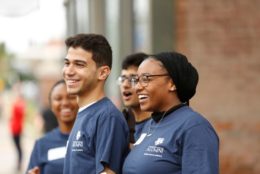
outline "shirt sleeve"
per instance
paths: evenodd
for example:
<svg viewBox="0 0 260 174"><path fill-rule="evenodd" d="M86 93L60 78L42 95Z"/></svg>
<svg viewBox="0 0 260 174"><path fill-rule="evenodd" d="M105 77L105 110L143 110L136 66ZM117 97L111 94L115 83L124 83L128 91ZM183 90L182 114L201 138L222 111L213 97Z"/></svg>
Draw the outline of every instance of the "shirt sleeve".
<svg viewBox="0 0 260 174"><path fill-rule="evenodd" d="M219 173L219 142L218 137L214 130L210 125L205 124L201 124L193 127L189 129L189 130L185 132L183 141L182 160L182 174L217 174Z"/></svg>
<svg viewBox="0 0 260 174"><path fill-rule="evenodd" d="M37 166L41 167L40 166L40 154L41 156L40 151L40 145L39 141L36 141L31 154L30 160L28 166L27 171Z"/></svg>
<svg viewBox="0 0 260 174"><path fill-rule="evenodd" d="M124 122L115 116L107 116L100 120L100 121L97 128L96 143L96 172L99 173L103 171L104 169L104 164L108 165L110 169L117 173L121 173L121 170L124 159L125 158L128 145L128 136L127 132L126 125L124 127Z"/></svg>

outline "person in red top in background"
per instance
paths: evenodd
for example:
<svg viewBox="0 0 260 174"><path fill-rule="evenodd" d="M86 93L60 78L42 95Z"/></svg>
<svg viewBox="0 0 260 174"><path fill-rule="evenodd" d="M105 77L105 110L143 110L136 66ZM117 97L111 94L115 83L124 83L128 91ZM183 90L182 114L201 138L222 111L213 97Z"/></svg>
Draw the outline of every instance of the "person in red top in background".
<svg viewBox="0 0 260 174"><path fill-rule="evenodd" d="M25 114L25 102L20 92L18 92L18 94L11 107L11 113L10 128L13 140L14 140L15 145L18 155L17 169L20 170L21 168L22 160L23 152L22 154L21 141L21 136L23 128L23 122Z"/></svg>

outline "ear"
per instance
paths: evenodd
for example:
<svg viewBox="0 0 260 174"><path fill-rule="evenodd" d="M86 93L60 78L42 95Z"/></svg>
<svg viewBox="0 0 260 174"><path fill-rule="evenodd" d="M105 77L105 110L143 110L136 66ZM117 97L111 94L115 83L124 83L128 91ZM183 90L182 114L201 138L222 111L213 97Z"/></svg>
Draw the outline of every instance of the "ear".
<svg viewBox="0 0 260 174"><path fill-rule="evenodd" d="M111 71L109 67L110 66L101 66L99 69L98 75L98 79L101 80L106 80L109 75Z"/></svg>

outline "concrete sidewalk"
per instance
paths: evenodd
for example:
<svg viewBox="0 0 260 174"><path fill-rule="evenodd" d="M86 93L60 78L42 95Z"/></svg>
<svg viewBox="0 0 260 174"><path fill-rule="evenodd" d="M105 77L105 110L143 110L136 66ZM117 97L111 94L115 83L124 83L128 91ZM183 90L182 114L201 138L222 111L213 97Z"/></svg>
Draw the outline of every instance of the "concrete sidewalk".
<svg viewBox="0 0 260 174"><path fill-rule="evenodd" d="M10 134L8 119L4 117L1 117L0 120L0 167L0 174L24 174L25 170L27 167L30 154L31 153L35 138L29 137L30 133L28 131L24 131L22 138L23 158L23 163L21 171L17 171L16 169L16 165L17 157L16 150Z"/></svg>

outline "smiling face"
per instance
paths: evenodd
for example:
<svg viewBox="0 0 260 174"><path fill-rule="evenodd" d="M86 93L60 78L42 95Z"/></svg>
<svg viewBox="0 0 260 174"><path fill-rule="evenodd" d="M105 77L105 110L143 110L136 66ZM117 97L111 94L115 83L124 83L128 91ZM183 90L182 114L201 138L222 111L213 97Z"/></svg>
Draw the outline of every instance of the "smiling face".
<svg viewBox="0 0 260 174"><path fill-rule="evenodd" d="M61 83L56 86L53 89L50 96L50 100L51 108L56 117L58 121L58 122L67 123L72 123L75 121L78 109L78 107L77 100L75 95L71 95L67 93L66 87L65 83Z"/></svg>
<svg viewBox="0 0 260 174"><path fill-rule="evenodd" d="M171 99L173 94L172 95L171 89L173 85L173 83L169 76L152 76L154 77L149 77L149 81L148 85L144 87L144 86L140 85L140 83L137 83L135 87L139 100L141 110L146 111L150 111L154 112L155 111L159 112L168 110L172 105ZM141 64L138 69L138 75L139 77L143 75L150 75L167 74L167 73L166 69L162 66L161 62L151 58L149 58L144 61Z"/></svg>
<svg viewBox="0 0 260 174"><path fill-rule="evenodd" d="M131 66L126 69L123 69L121 72L121 77L126 77L126 78L120 85L121 97L122 95L123 102L126 107L139 107L139 104L138 97L134 88L135 87L132 87L131 83L129 83L128 79L133 76L136 76L137 74L137 69L139 69L135 66Z"/></svg>
<svg viewBox="0 0 260 174"><path fill-rule="evenodd" d="M92 53L85 50L79 47L75 48L71 47L68 50L68 52L64 62L63 73L64 80L66 81L67 89L68 93L77 95L82 96L84 96L84 94L89 93L94 90L97 84L98 78L98 69L95 62L93 61L92 57Z"/></svg>

